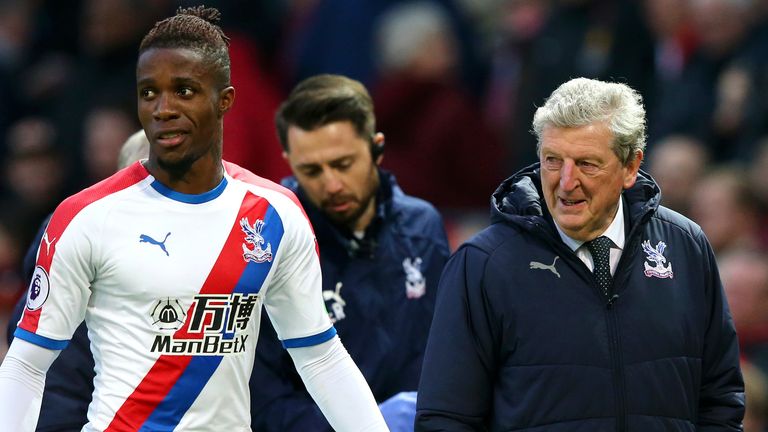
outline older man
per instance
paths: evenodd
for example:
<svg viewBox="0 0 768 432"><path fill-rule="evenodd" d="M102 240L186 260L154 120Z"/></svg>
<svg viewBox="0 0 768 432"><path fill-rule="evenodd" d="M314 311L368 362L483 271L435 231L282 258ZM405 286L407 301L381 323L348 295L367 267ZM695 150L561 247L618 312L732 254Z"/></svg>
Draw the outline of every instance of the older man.
<svg viewBox="0 0 768 432"><path fill-rule="evenodd" d="M740 431L744 408L743 385L739 367L737 341L711 248L700 228L689 220L659 205L660 191L652 179L639 170L645 143L645 114L639 94L624 85L579 78L561 85L536 112L532 126L538 139L539 163L524 169L501 184L492 198L492 225L462 246L449 262L442 276L419 389L417 430L568 431Z"/></svg>

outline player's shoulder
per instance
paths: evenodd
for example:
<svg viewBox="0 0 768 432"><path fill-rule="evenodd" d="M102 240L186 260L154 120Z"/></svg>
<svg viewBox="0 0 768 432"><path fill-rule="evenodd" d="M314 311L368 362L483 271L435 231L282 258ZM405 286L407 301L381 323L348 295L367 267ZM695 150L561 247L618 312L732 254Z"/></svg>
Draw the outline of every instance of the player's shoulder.
<svg viewBox="0 0 768 432"><path fill-rule="evenodd" d="M230 162L223 161L226 172L233 180L242 184L250 191L256 195L268 201L276 210L279 214L299 214L306 219L306 215L300 202L294 192L287 188L266 178L259 176L248 170Z"/></svg>
<svg viewBox="0 0 768 432"><path fill-rule="evenodd" d="M224 161L225 170L230 177L245 184L251 189L273 192L284 196L296 204L300 206L299 202L295 194L289 189L275 182L260 176L240 166L230 162Z"/></svg>
<svg viewBox="0 0 768 432"><path fill-rule="evenodd" d="M67 223L87 208L95 208L94 204L105 202L109 197L113 197L120 192L140 184L145 181L150 177L148 171L142 166L140 162L136 162L105 179L70 196L61 202L55 211L52 217L51 223Z"/></svg>

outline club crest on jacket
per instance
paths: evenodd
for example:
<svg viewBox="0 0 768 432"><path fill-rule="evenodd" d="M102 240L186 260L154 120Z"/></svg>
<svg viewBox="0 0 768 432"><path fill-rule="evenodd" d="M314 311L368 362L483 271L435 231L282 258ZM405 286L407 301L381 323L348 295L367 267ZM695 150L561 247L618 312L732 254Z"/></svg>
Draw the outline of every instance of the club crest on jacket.
<svg viewBox="0 0 768 432"><path fill-rule="evenodd" d="M666 243L659 241L655 247L652 247L649 240L645 240L642 244L643 251L647 254L646 261L644 264L644 273L646 277L669 278L673 278L672 263L667 264L667 260L663 253L666 247ZM655 263L652 267L648 262L648 261Z"/></svg>
<svg viewBox="0 0 768 432"><path fill-rule="evenodd" d="M405 285L407 298L412 299L417 299L424 295L425 291L426 280L421 271L422 259L420 256L413 259L406 257L403 261L403 268L406 275Z"/></svg>

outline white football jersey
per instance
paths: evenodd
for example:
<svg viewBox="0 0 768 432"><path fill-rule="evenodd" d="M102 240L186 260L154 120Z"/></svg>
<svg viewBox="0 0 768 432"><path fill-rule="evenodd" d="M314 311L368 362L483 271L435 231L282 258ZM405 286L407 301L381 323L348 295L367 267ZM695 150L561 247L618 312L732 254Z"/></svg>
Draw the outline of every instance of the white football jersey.
<svg viewBox="0 0 768 432"><path fill-rule="evenodd" d="M323 305L318 249L311 226L292 192L225 161L226 175L218 187L201 195L188 195L173 191L157 182L139 161L102 182L65 200L56 210L43 237L24 313L15 336L50 349L63 349L81 320L86 319L95 363L95 388L84 431L174 431L250 431L250 403L248 382L253 363L262 303L285 347L309 346L329 340L336 334Z"/></svg>

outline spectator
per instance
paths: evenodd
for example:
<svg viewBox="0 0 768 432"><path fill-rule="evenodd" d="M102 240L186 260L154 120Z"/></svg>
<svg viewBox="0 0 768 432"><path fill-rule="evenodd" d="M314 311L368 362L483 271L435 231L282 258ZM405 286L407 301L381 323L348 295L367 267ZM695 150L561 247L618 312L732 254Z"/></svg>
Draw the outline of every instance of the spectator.
<svg viewBox="0 0 768 432"><path fill-rule="evenodd" d="M653 146L653 151L649 153L647 169L657 182L663 191L662 200L664 206L688 216L690 209L690 202L693 196L693 191L700 179L704 174L708 166L709 156L707 148L698 140L692 136L677 135L664 138Z"/></svg>
<svg viewBox="0 0 768 432"><path fill-rule="evenodd" d="M423 1L395 6L383 15L378 23L378 55L381 78L374 91L377 119L389 138L388 151L383 166L398 176L399 183L410 193L434 204L440 209L477 208L485 204L482 191L490 192L494 184L501 179L502 151L497 139L484 122L479 104L464 92L456 78L459 52L447 13L437 3Z"/></svg>
<svg viewBox="0 0 768 432"><path fill-rule="evenodd" d="M732 248L742 247L753 248L759 248L763 247L760 229L762 221L761 217L762 213L759 202L751 187L745 170L738 166L719 166L707 172L694 187L691 196L690 217L701 226L716 253L721 254Z"/></svg>
<svg viewBox="0 0 768 432"><path fill-rule="evenodd" d="M766 314L768 307L768 256L765 252L739 248L729 251L718 257L722 280L739 338L740 348L743 356L764 371L768 371L768 318Z"/></svg>

